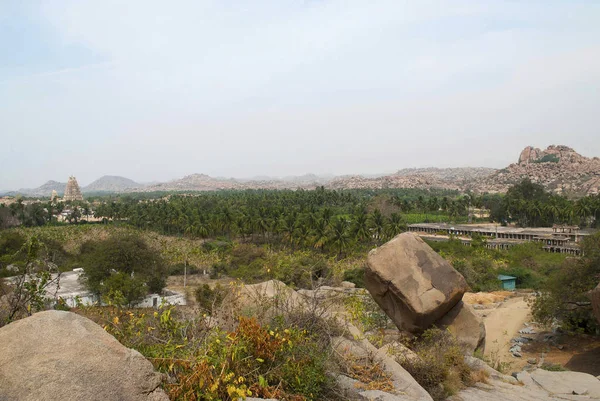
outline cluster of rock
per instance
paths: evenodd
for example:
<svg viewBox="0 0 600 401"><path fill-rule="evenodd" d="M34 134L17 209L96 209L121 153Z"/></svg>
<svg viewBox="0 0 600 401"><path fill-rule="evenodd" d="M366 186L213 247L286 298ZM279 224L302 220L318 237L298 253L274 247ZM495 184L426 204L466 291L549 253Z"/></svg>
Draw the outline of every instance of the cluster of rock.
<svg viewBox="0 0 600 401"><path fill-rule="evenodd" d="M412 333L419 333L433 326L448 328L464 346L466 351L471 354L477 349L482 349L485 345L485 327L482 320L477 316L472 307L462 302L462 298L468 287L464 277L430 247L416 234L408 232L399 235L387 243L369 253L365 279L365 285L376 302L400 330Z"/></svg>
<svg viewBox="0 0 600 401"><path fill-rule="evenodd" d="M560 145L553 145L544 150L531 147L526 147L521 153L517 162L475 183L471 189L480 192L506 192L510 186L525 178L529 178L533 182L543 185L548 190L558 193L576 195L596 194L600 192L600 158L588 158L581 155L571 148Z"/></svg>
<svg viewBox="0 0 600 401"><path fill-rule="evenodd" d="M350 176L338 177L331 181L327 186L332 189L356 189L365 188L372 189L395 188L438 188L452 190L461 190L480 179L487 177L497 171L491 168L477 167L466 167L464 168L410 168L400 170L394 174L377 177Z"/></svg>

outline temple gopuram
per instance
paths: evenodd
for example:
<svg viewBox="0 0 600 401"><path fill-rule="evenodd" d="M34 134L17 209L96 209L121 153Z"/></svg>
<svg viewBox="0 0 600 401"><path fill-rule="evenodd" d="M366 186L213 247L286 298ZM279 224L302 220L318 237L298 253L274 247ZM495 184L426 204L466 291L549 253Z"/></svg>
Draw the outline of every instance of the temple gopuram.
<svg viewBox="0 0 600 401"><path fill-rule="evenodd" d="M78 183L74 176L70 176L68 181L66 187L63 199L65 201L82 201L83 197Z"/></svg>

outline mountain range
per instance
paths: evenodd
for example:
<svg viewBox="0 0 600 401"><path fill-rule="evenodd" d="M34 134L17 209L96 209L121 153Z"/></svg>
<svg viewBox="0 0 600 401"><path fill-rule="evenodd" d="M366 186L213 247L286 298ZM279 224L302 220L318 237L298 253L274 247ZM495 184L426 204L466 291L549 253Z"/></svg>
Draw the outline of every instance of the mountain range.
<svg viewBox="0 0 600 401"><path fill-rule="evenodd" d="M278 178L266 177L256 177L249 179L242 179L213 177L203 174L191 174L180 179L159 183L141 184L125 177L113 176L104 176L81 189L83 193L103 193L169 191L200 191L262 189L313 189L319 185L330 189L434 188L464 191L469 190L480 193L493 193L504 192L512 185L526 178L541 184L550 191L571 196L580 196L588 194L596 194L600 192L600 159L584 157L571 148L561 145L552 145L544 150L528 146L520 153L518 161L501 170L486 167L432 168L409 168L400 170L392 174L372 175L322 176L311 174ZM40 187L9 192L8 194L22 194L28 196L49 196L55 189L61 195L64 191L66 183L49 181Z"/></svg>

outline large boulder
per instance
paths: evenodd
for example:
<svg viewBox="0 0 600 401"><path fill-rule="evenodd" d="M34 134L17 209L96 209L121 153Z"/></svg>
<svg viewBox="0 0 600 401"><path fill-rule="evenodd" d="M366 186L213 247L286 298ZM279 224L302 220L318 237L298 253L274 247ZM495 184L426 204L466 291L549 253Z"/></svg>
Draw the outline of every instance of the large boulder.
<svg viewBox="0 0 600 401"><path fill-rule="evenodd" d="M592 306L594 313L595 316L599 323L600 323L600 284L597 285L590 293L590 295Z"/></svg>
<svg viewBox="0 0 600 401"><path fill-rule="evenodd" d="M468 286L463 276L414 233L407 232L399 235L380 247L369 252L367 267L365 274L365 286L379 305L399 329L415 333L425 330L451 310L461 299Z"/></svg>
<svg viewBox="0 0 600 401"><path fill-rule="evenodd" d="M529 373L533 382L548 392L557 396L572 395L580 395L589 397L593 399L600 399L600 380L590 374L579 372L552 372L541 369L537 369Z"/></svg>
<svg viewBox="0 0 600 401"><path fill-rule="evenodd" d="M80 400L167 401L168 397L159 387L163 376L154 371L152 364L136 351L125 347L99 326L90 320L74 313L61 311L47 311L38 313L0 328L0 401L16 400L29 401L45 400L76 401Z"/></svg>
<svg viewBox="0 0 600 401"><path fill-rule="evenodd" d="M443 318L436 322L436 326L447 329L455 336L468 355L472 355L477 350L483 351L485 346L485 339L486 333L485 326L481 318L475 312L472 306L466 304L461 300L457 305L448 312Z"/></svg>

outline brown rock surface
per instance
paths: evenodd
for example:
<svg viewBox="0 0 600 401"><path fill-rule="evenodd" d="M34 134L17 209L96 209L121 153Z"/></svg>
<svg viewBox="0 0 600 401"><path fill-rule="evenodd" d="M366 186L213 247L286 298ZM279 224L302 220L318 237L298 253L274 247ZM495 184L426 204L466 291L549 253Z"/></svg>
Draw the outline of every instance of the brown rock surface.
<svg viewBox="0 0 600 401"><path fill-rule="evenodd" d="M465 350L468 355L472 355L474 351L479 350L483 351L485 347L485 340L486 332L484 323L479 316L477 316L472 306L466 304L461 301L442 318L435 325L447 329L454 335Z"/></svg>
<svg viewBox="0 0 600 401"><path fill-rule="evenodd" d="M418 332L427 328L442 317L460 301L467 288L466 280L445 260L414 233L407 232L399 235L387 243L369 253L367 268L365 274L365 286L379 305L401 331Z"/></svg>
<svg viewBox="0 0 600 401"><path fill-rule="evenodd" d="M160 401L167 401L169 397L159 388L162 378L161 374L154 371L152 364L136 351L123 346L113 337L92 321L75 313L60 311L45 311L0 328L0 401L16 400L75 401L83 400Z"/></svg>

